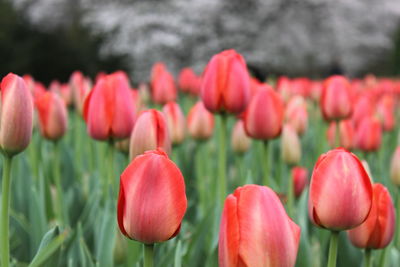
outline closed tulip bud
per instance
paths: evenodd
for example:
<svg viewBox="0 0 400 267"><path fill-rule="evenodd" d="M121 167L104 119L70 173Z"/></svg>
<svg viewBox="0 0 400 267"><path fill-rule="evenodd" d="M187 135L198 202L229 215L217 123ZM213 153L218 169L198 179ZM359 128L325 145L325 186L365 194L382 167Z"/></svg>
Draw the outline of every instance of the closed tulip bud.
<svg viewBox="0 0 400 267"><path fill-rule="evenodd" d="M391 160L390 173L391 180L395 185L400 187L400 146L398 146L395 151L393 155Z"/></svg>
<svg viewBox="0 0 400 267"><path fill-rule="evenodd" d="M353 245L360 248L375 249L382 249L389 245L393 238L395 230L395 209L389 192L382 184L377 183L373 185L373 198L371 210L366 220L359 226L348 231L348 236Z"/></svg>
<svg viewBox="0 0 400 267"><path fill-rule="evenodd" d="M203 102L199 101L193 106L189 112L187 117L187 121L188 131L191 137L198 140L205 140L209 138L213 135L214 127L214 118L213 114L208 111L204 106Z"/></svg>
<svg viewBox="0 0 400 267"><path fill-rule="evenodd" d="M330 151L320 156L313 170L310 186L309 197L309 215L310 219L315 225L335 231L352 229L365 221L370 211L372 203L372 188L370 179L359 159L354 154L340 148Z"/></svg>
<svg viewBox="0 0 400 267"><path fill-rule="evenodd" d="M235 124L232 131L231 142L232 150L235 152L240 154L248 151L251 145L251 140L247 135L244 129L244 124L242 120L238 120Z"/></svg>
<svg viewBox="0 0 400 267"><path fill-rule="evenodd" d="M374 115L375 111L375 107L371 97L366 94L364 94L359 97L356 99L354 107L354 111L351 118L352 121L354 126L357 127L365 117L369 117Z"/></svg>
<svg viewBox="0 0 400 267"><path fill-rule="evenodd" d="M290 165L293 165L298 164L301 158L301 145L300 140L295 130L289 125L285 125L283 128L281 143L281 148L282 158L284 162Z"/></svg>
<svg viewBox="0 0 400 267"><path fill-rule="evenodd" d="M355 139L356 147L363 151L369 152L378 150L381 144L382 136L382 128L378 119L374 117L364 117L356 129Z"/></svg>
<svg viewBox="0 0 400 267"><path fill-rule="evenodd" d="M294 189L294 194L296 198L299 198L304 190L304 189L308 183L308 171L306 168L298 167L294 167L291 172L293 181Z"/></svg>
<svg viewBox="0 0 400 267"><path fill-rule="evenodd" d="M394 129L395 123L395 114L394 116L395 108L395 102L394 98L390 95L384 95L380 100L377 105L377 113L378 117L380 120L384 131L390 131Z"/></svg>
<svg viewBox="0 0 400 267"><path fill-rule="evenodd" d="M145 106L150 100L150 92L149 85L145 83L140 83L138 87L139 95L141 103L143 103Z"/></svg>
<svg viewBox="0 0 400 267"><path fill-rule="evenodd" d="M71 89L73 97L75 108L81 115L82 113L85 100L91 89L91 83L83 76L82 72L78 71L76 71L72 73L69 81L69 85Z"/></svg>
<svg viewBox="0 0 400 267"><path fill-rule="evenodd" d="M182 69L179 75L179 88L180 88L182 92L189 93L195 95L197 95L199 90L199 79L193 70L194 69L189 68L186 68Z"/></svg>
<svg viewBox="0 0 400 267"><path fill-rule="evenodd" d="M182 220L186 211L187 203L184 179L179 169L168 157L165 153L160 150L150 151L135 158L124 171L120 178L120 188L118 200L118 224L121 232L129 238L147 244L166 241L176 236L179 232Z"/></svg>
<svg viewBox="0 0 400 267"><path fill-rule="evenodd" d="M71 106L72 102L72 91L69 85L67 84L62 84L60 88L60 95L67 106Z"/></svg>
<svg viewBox="0 0 400 267"><path fill-rule="evenodd" d="M10 73L1 80L1 94L0 117L0 147L2 152L10 156L17 154L24 150L28 146L32 136L33 118L33 105L32 96L23 79L15 74Z"/></svg>
<svg viewBox="0 0 400 267"><path fill-rule="evenodd" d="M346 149L347 150L352 150L354 146L354 135L355 135L354 131L355 131L352 123L351 120L341 120L339 123L340 146ZM327 136L328 142L331 148L335 148L336 146L335 144L337 128L337 123L335 122L331 122L327 131Z"/></svg>
<svg viewBox="0 0 400 267"><path fill-rule="evenodd" d="M285 110L285 114L286 120L296 131L300 136L305 132L308 126L308 115L306 102L302 96L295 96L290 99Z"/></svg>
<svg viewBox="0 0 400 267"><path fill-rule="evenodd" d="M206 108L210 111L214 113L220 112L237 113L244 111L250 99L250 83L246 63L243 57L234 50L226 50L213 56L207 66L204 72L201 87L201 98Z"/></svg>
<svg viewBox="0 0 400 267"><path fill-rule="evenodd" d="M281 133L284 115L284 107L283 102L278 94L269 86L265 86L263 89L259 89L257 93L252 99L247 108L244 117L245 128L247 135L255 139L260 139L264 140L273 139L279 136Z"/></svg>
<svg viewBox="0 0 400 267"><path fill-rule="evenodd" d="M165 117L161 112L154 109L150 109L141 113L136 122L131 135L130 140L130 159L133 160L137 156L149 150L154 150L158 148L161 148L168 153L170 152L171 148L171 143L168 131L167 124Z"/></svg>
<svg viewBox="0 0 400 267"><path fill-rule="evenodd" d="M84 118L87 124L88 132L91 137L97 140L122 139L130 136L135 120L135 107L131 93L129 82L125 74L121 72L116 72L112 74L104 76L97 81L95 86L88 96L86 98L84 106Z"/></svg>
<svg viewBox="0 0 400 267"><path fill-rule="evenodd" d="M184 141L186 130L186 122L185 117L179 105L175 102L170 102L163 106L163 112L165 116L167 123L169 135L171 140L172 144L180 144Z"/></svg>
<svg viewBox="0 0 400 267"><path fill-rule="evenodd" d="M288 216L277 194L268 187L256 185L246 185L238 188L226 198L221 220L219 238L219 267L226 267L248 266L257 267L276 267L281 266L290 267L295 265L301 232L300 227L293 222Z"/></svg>
<svg viewBox="0 0 400 267"><path fill-rule="evenodd" d="M154 103L159 104L165 104L171 101L175 101L177 96L177 92L174 79L171 73L165 68L154 67L152 73L151 87L152 89L152 99Z"/></svg>
<svg viewBox="0 0 400 267"><path fill-rule="evenodd" d="M324 118L329 121L334 120L339 120L348 118L352 115L353 107L352 98L350 85L348 81L345 77L341 76L332 76L324 82L322 94L320 100L320 105Z"/></svg>
<svg viewBox="0 0 400 267"><path fill-rule="evenodd" d="M38 110L41 134L47 139L52 140L57 140L64 136L67 130L68 120L67 108L64 102L59 95L51 91L48 91L40 97L35 100L35 103Z"/></svg>

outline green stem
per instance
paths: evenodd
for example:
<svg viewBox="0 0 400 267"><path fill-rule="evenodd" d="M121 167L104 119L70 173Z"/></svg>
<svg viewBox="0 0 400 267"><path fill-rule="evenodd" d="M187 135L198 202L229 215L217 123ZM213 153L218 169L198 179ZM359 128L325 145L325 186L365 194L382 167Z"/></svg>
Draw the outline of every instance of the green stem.
<svg viewBox="0 0 400 267"><path fill-rule="evenodd" d="M153 267L154 265L154 244L143 244L143 259L144 263L143 266L146 267Z"/></svg>
<svg viewBox="0 0 400 267"><path fill-rule="evenodd" d="M56 188L57 194L57 216L59 221L61 225L67 223L67 215L66 211L63 207L64 196L63 195L63 191L61 179L60 164L60 145L58 141L54 141L54 153L53 172L54 180Z"/></svg>
<svg viewBox="0 0 400 267"><path fill-rule="evenodd" d="M108 161L107 165L108 165L107 184L107 193L110 189L111 191L111 195L112 199L114 197L116 192L115 187L116 187L115 183L114 170L114 158L115 152L113 139L108 142L108 157L107 161ZM107 195L108 197L108 192Z"/></svg>
<svg viewBox="0 0 400 267"><path fill-rule="evenodd" d="M288 197L287 201L288 213L289 217L293 218L294 197L294 183L293 178L291 174L290 174L286 177L289 177L289 183L287 195ZM289 172L291 171L291 166L288 166Z"/></svg>
<svg viewBox="0 0 400 267"><path fill-rule="evenodd" d="M372 253L371 249L365 249L365 255L364 266L367 267L372 267L373 265L373 260Z"/></svg>
<svg viewBox="0 0 400 267"><path fill-rule="evenodd" d="M335 147L334 148L340 147L340 120L336 120L335 131L335 145L334 145Z"/></svg>
<svg viewBox="0 0 400 267"><path fill-rule="evenodd" d="M264 140L263 143L263 149L262 160L261 164L263 169L263 183L261 183L265 186L269 186L269 150L268 152L269 147L268 144L269 144L268 140Z"/></svg>
<svg viewBox="0 0 400 267"><path fill-rule="evenodd" d="M0 233L1 239L0 237L1 260L1 267L8 267L10 261L9 238L9 212L10 190L11 187L10 174L12 162L12 157L5 155L4 154L3 165L2 191L1 211L0 224Z"/></svg>
<svg viewBox="0 0 400 267"><path fill-rule="evenodd" d="M222 114L220 116L219 142L218 161L218 189L217 194L218 192L217 200L219 197L219 202L222 208L222 206L226 197L226 189L227 185L226 180L226 170L227 166L226 159L226 150L227 120L226 115Z"/></svg>
<svg viewBox="0 0 400 267"><path fill-rule="evenodd" d="M329 251L328 265L326 266L331 267L335 267L336 265L337 254L338 246L338 240L339 232L335 231L331 231L331 235Z"/></svg>
<svg viewBox="0 0 400 267"><path fill-rule="evenodd" d="M381 253L379 265L381 267L385 267L386 265L386 256L388 251L391 247L392 246L384 248L382 252Z"/></svg>

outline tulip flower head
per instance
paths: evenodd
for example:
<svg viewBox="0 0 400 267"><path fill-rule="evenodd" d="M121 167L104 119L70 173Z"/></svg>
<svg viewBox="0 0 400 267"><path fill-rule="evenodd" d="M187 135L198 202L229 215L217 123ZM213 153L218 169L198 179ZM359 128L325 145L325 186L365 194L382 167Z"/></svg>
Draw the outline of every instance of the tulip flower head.
<svg viewBox="0 0 400 267"><path fill-rule="evenodd" d="M392 157L391 161L390 170L390 174L391 180L396 186L400 187L400 146L398 146L395 151Z"/></svg>
<svg viewBox="0 0 400 267"><path fill-rule="evenodd" d="M268 187L256 185L246 185L238 188L226 198L221 220L219 238L219 267L226 267L247 266L258 267L276 267L280 266L291 267L295 265L300 237L300 227L293 222L288 216L277 194Z"/></svg>
<svg viewBox="0 0 400 267"><path fill-rule="evenodd" d="M281 143L281 148L282 158L284 162L290 165L293 165L298 164L301 158L301 145L300 140L295 130L288 124L283 126L283 129Z"/></svg>
<svg viewBox="0 0 400 267"><path fill-rule="evenodd" d="M235 152L240 154L244 153L249 150L249 149L251 145L251 138L248 137L244 129L244 125L243 120L238 120L235 124L232 131L231 143L232 149Z"/></svg>
<svg viewBox="0 0 400 267"><path fill-rule="evenodd" d="M364 117L356 129L355 139L355 143L357 148L363 151L369 152L378 150L381 144L382 138L382 128L380 122L377 118L373 117Z"/></svg>
<svg viewBox="0 0 400 267"><path fill-rule="evenodd" d="M354 135L355 135L354 131L355 131L351 120L341 120L339 123L339 133L340 137L339 139L340 143L341 144L339 145L347 150L349 150L353 149L354 145ZM337 126L337 122L332 121L329 126L328 130L327 131L327 136L328 142L331 148L335 148L336 144L335 145L336 140Z"/></svg>
<svg viewBox="0 0 400 267"><path fill-rule="evenodd" d="M0 147L2 152L10 156L16 155L22 151L28 146L32 136L33 118L33 103L32 96L23 79L20 76L10 73L1 80L1 94L0 117Z"/></svg>
<svg viewBox="0 0 400 267"><path fill-rule="evenodd" d="M152 99L154 103L161 104L165 104L171 101L175 101L177 96L177 92L174 79L171 73L167 70L166 66L162 63L156 63L152 71L152 78L151 82L152 94Z"/></svg>
<svg viewBox="0 0 400 267"><path fill-rule="evenodd" d="M291 172L292 177L294 186L294 194L296 198L299 198L301 195L304 189L308 183L308 171L306 168L300 167L294 167Z"/></svg>
<svg viewBox="0 0 400 267"><path fill-rule="evenodd" d="M131 239L147 244L166 241L176 236L179 232L182 220L186 211L187 203L184 179L179 169L168 157L162 150L147 151L146 153L135 158L124 171L120 178L120 188L118 200L118 210L117 215L119 228L124 235Z"/></svg>
<svg viewBox="0 0 400 267"><path fill-rule="evenodd" d="M189 112L187 117L187 121L188 131L191 137L197 140L205 140L209 138L213 135L214 125L214 118L213 114L208 111L204 106L203 102L199 101L193 106Z"/></svg>
<svg viewBox="0 0 400 267"><path fill-rule="evenodd" d="M250 84L248 71L244 58L234 50L226 50L213 56L207 66L204 72L201 87L201 98L206 108L211 112L216 113L220 112L237 113L244 111L250 99Z"/></svg>
<svg viewBox="0 0 400 267"><path fill-rule="evenodd" d="M184 141L186 130L186 121L183 113L179 105L175 102L170 102L163 106L163 112L165 116L167 123L169 135L171 140L172 144L180 144Z"/></svg>
<svg viewBox="0 0 400 267"><path fill-rule="evenodd" d="M382 185L377 183L373 185L373 201L371 210L365 222L360 225L359 226L348 231L348 236L353 245L360 248L377 249L382 249L389 245L393 238L395 230L395 210L392 199L388 190Z"/></svg>
<svg viewBox="0 0 400 267"><path fill-rule="evenodd" d="M347 151L342 148L338 148L330 151L320 156L313 170L310 186L309 195L309 216L312 222L318 226L336 231L351 229L359 225L365 221L370 211L372 203L372 188L370 179L361 162L354 154Z"/></svg>

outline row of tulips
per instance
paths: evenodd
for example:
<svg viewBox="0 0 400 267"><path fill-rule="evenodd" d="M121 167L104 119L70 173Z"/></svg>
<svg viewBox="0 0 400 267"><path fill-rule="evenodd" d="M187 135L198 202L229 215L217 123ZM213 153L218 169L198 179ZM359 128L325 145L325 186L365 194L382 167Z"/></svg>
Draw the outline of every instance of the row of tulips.
<svg viewBox="0 0 400 267"><path fill-rule="evenodd" d="M291 79L283 77L268 85L249 76L244 58L234 50L227 50L213 56L200 77L187 67L180 73L177 84L164 63L156 63L152 69L149 85L141 83L138 90L132 90L128 75L121 71L108 74L100 73L93 83L80 72L73 72L69 84L52 82L48 89L29 76L6 75L1 84L0 146L4 156L2 186L1 237L9 237L9 215L21 224L35 216L19 215L9 209L12 192L10 173L13 157L27 148L31 138L33 125L37 122L41 136L51 142L52 162L46 162L40 152L44 144L37 135L29 150L29 159L35 178L33 188L40 203L38 212L43 227L58 226L46 234L39 247L30 247L35 253L30 266L49 264L92 266L96 262L101 266L143 264L150 267L156 257L156 265L213 266L218 262L220 266L296 266L326 265L335 266L337 262L338 244L344 242L347 252L354 252L340 233L347 230L348 239L354 246L365 249L365 266L372 266L374 256L371 250L387 248L379 253L381 266L396 265L396 257L400 257L400 237L391 193L397 193L395 186L400 186L400 147L395 153L400 82L392 79L378 79L369 75L363 80L350 80L342 76L333 76L323 81L313 81L306 78ZM63 157L63 142L73 146L72 164L83 167L66 180ZM321 257L313 261L310 256L316 249L322 255L328 248L328 237L323 231L311 227L305 217L307 206L310 223L331 231L328 258ZM10 238L1 238L1 266L10 266ZM72 184L84 188L89 182L92 187L83 196L86 207L78 208L79 193L67 189ZM86 221L97 206L102 226L90 230ZM162 246L154 253L154 244L166 241L178 235L181 229L184 233L178 242L170 241L172 247ZM123 236L144 243L143 258L139 255L136 241L126 242L116 230L117 224ZM106 146L84 139L81 118L85 121L87 135L98 141L105 141ZM300 165L311 167L321 153L315 164L308 190L308 169ZM389 176L387 158L393 154L390 170L391 184L385 176ZM67 260L76 250L80 260ZM350 262L339 253L339 262ZM231 129L231 146L226 142ZM186 132L192 137L192 144L186 139ZM396 234L396 246L389 245ZM333 149L325 154L328 143ZM72 216L76 208L81 215ZM45 169L52 165L52 174ZM115 156L115 149L123 153ZM72 121L72 132L67 130Z"/></svg>

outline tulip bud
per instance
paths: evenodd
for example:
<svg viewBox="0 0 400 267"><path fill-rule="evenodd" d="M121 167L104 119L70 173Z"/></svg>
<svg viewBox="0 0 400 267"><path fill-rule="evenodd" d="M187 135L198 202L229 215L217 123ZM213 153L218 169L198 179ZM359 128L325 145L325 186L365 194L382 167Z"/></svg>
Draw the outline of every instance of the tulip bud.
<svg viewBox="0 0 400 267"><path fill-rule="evenodd" d="M341 120L339 123L340 146L346 149L347 150L351 150L354 146L354 128L352 123L351 120ZM333 121L334 122L331 122L327 131L327 137L329 145L332 149L336 147L335 141L336 142L337 123Z"/></svg>
<svg viewBox="0 0 400 267"><path fill-rule="evenodd" d="M71 106L72 102L72 91L69 85L67 84L62 84L60 88L60 95L63 100L67 106Z"/></svg>
<svg viewBox="0 0 400 267"><path fill-rule="evenodd" d="M221 220L219 238L219 267L247 266L267 266L271 267L286 266L290 267L295 265L301 232L300 227L293 222L288 216L277 194L268 187L256 185L247 185L238 188L226 198Z"/></svg>
<svg viewBox="0 0 400 267"><path fill-rule="evenodd" d="M245 129L247 134L251 137L256 139L260 139L264 140L273 139L277 137L281 134L282 126L283 122L284 110L283 102L280 97L270 86L266 85L263 89L259 89L257 93L252 99L247 108L244 117Z"/></svg>
<svg viewBox="0 0 400 267"><path fill-rule="evenodd" d="M226 50L213 56L207 66L204 72L201 87L201 98L205 106L209 111L214 113L219 112L239 113L245 110L246 107L250 98L250 87L249 76L244 58L234 50Z"/></svg>
<svg viewBox="0 0 400 267"><path fill-rule="evenodd" d="M23 79L15 74L10 73L2 79L1 84L0 127L0 147L2 152L10 156L16 155L22 151L28 146L32 136L33 118L33 103L31 93L28 88L27 88Z"/></svg>
<svg viewBox="0 0 400 267"><path fill-rule="evenodd" d="M353 245L360 248L377 249L382 249L389 245L393 238L395 230L395 209L389 192L382 184L377 183L373 185L373 198L371 210L366 220L359 226L348 231L348 236Z"/></svg>
<svg viewBox="0 0 400 267"><path fill-rule="evenodd" d="M334 120L338 120L345 119L351 116L353 109L351 90L350 85L348 81L345 77L341 76L332 76L325 81L320 101L320 105L324 118L329 121Z"/></svg>
<svg viewBox="0 0 400 267"><path fill-rule="evenodd" d="M392 183L396 185L396 186L400 186L400 146L398 146L395 151L392 157L391 162L390 171L390 175Z"/></svg>
<svg viewBox="0 0 400 267"><path fill-rule="evenodd" d="M184 141L186 129L186 123L185 118L181 109L179 105L175 102L170 102L163 106L163 112L165 116L168 128L169 135L171 140L172 144L180 144Z"/></svg>
<svg viewBox="0 0 400 267"><path fill-rule="evenodd" d="M375 112L374 104L371 98L371 97L366 94L363 94L355 101L354 110L352 114L351 119L353 123L353 124L356 128L364 118L367 117L373 116Z"/></svg>
<svg viewBox="0 0 400 267"><path fill-rule="evenodd" d="M140 83L138 87L139 95L141 103L146 104L150 101L150 90L148 84L144 83Z"/></svg>
<svg viewBox="0 0 400 267"><path fill-rule="evenodd" d="M166 241L176 236L179 232L182 220L186 211L187 203L184 179L179 169L168 157L162 150L147 151L146 153L135 158L124 171L120 178L120 188L118 200L118 224L122 233L129 238L148 244Z"/></svg>
<svg viewBox="0 0 400 267"><path fill-rule="evenodd" d="M395 108L395 102L394 98L390 95L384 95L380 100L377 105L377 113L378 117L382 124L383 130L386 131L390 131L394 129L395 123L395 114L394 116Z"/></svg>
<svg viewBox="0 0 400 267"><path fill-rule="evenodd" d="M35 103L39 114L39 118L41 134L47 139L52 140L57 140L64 136L67 130L68 120L67 108L60 96L53 92L49 91L44 94L35 100Z"/></svg>
<svg viewBox="0 0 400 267"><path fill-rule="evenodd" d="M247 135L244 129L244 124L242 120L238 120L235 125L232 131L232 135L231 140L232 150L237 153L242 154L240 153L245 153L250 148L251 144L251 140Z"/></svg>
<svg viewBox="0 0 400 267"><path fill-rule="evenodd" d="M299 198L301 195L308 182L308 171L306 168L298 167L294 167L291 172L293 181L294 189L294 194L296 198Z"/></svg>
<svg viewBox="0 0 400 267"><path fill-rule="evenodd" d="M284 162L290 165L293 165L298 164L301 158L301 145L300 140L297 134L293 128L289 125L285 125L283 128L281 143L282 158Z"/></svg>
<svg viewBox="0 0 400 267"><path fill-rule="evenodd" d="M130 140L130 159L133 160L137 156L143 153L148 150L154 150L160 147L165 150L168 154L171 149L171 143L168 131L166 120L164 116L161 112L154 109L150 109L141 113L136 122L131 135Z"/></svg>
<svg viewBox="0 0 400 267"><path fill-rule="evenodd" d="M152 99L154 103L159 104L165 104L171 101L175 101L177 96L177 92L174 79L171 73L169 73L165 66L161 68L156 64L152 72L151 89L152 87Z"/></svg>
<svg viewBox="0 0 400 267"><path fill-rule="evenodd" d="M295 96L290 99L286 108L285 113L285 117L287 122L295 129L298 134L298 135L302 135L305 131L307 129L308 123L308 115L306 102L302 96Z"/></svg>
<svg viewBox="0 0 400 267"><path fill-rule="evenodd" d="M378 119L374 117L364 117L357 127L355 137L355 143L357 148L363 151L369 152L378 150L381 144L382 136L382 129L380 123Z"/></svg>
<svg viewBox="0 0 400 267"><path fill-rule="evenodd" d="M310 219L315 225L337 231L350 229L359 225L365 221L370 211L372 203L372 188L370 180L359 159L354 154L340 148L330 151L320 156L314 168L310 184L309 199L309 215Z"/></svg>
<svg viewBox="0 0 400 267"><path fill-rule="evenodd" d="M97 81L95 86L88 96L86 98L84 106L84 118L87 124L89 136L97 140L120 139L129 137L133 127L135 119L135 106L131 92L128 78L123 72L119 71L112 74L104 76Z"/></svg>
<svg viewBox="0 0 400 267"><path fill-rule="evenodd" d="M70 78L69 83L70 86L72 91L74 103L76 110L81 114L83 113L83 109L85 100L90 91L92 86L90 81L86 78L83 75L80 71L77 71L73 72Z"/></svg>
<svg viewBox="0 0 400 267"><path fill-rule="evenodd" d="M187 119L188 131L192 138L199 140L204 140L209 138L212 136L214 128L214 117L212 113L211 113L204 107L203 102L199 101L192 107L188 114Z"/></svg>
<svg viewBox="0 0 400 267"><path fill-rule="evenodd" d="M195 95L197 95L200 89L199 79L192 69L190 68L185 68L183 69L182 69L179 75L179 88L180 88L182 92L189 93Z"/></svg>

